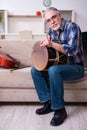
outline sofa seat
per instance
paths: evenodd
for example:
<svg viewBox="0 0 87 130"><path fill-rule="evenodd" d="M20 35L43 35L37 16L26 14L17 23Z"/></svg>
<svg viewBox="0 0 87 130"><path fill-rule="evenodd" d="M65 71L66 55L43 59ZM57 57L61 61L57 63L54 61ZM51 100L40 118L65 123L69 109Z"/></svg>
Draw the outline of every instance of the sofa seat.
<svg viewBox="0 0 87 130"><path fill-rule="evenodd" d="M1 50L7 53L17 59L21 62L21 68L13 70L11 69L0 68L0 102L38 102L39 100L35 90L31 75L30 71L32 66L32 61L31 56L32 48L34 44L37 41L31 40L0 40L0 44ZM64 89L65 93L64 98L65 98L65 102L87 102L87 70L85 70L85 74L83 78L69 82L64 81Z"/></svg>
<svg viewBox="0 0 87 130"><path fill-rule="evenodd" d="M71 102L87 102L87 72L85 69L85 72L84 77L81 78L76 80L67 82L65 80L64 85L64 86L65 90L64 88L65 92L65 101L68 102L66 101Z"/></svg>
<svg viewBox="0 0 87 130"><path fill-rule="evenodd" d="M34 87L34 86L31 76L30 71L31 67L28 67L24 68L15 70L7 69L1 69L0 72L0 78L1 76L0 83L0 101L11 102L37 102L39 101L35 90ZM76 80L68 82L65 81L64 83L65 99L66 102L87 102L87 85L86 87L87 81L87 71L85 71L85 76L83 78Z"/></svg>
<svg viewBox="0 0 87 130"><path fill-rule="evenodd" d="M38 98L34 89L34 87L30 72L31 67L28 67L24 68L15 70L9 69L0 69L0 78L1 76L0 81L0 101L3 102L3 101L6 102L14 102L12 101L19 102L27 102L32 101L30 102L38 101Z"/></svg>
<svg viewBox="0 0 87 130"><path fill-rule="evenodd" d="M30 68L32 67L26 67L28 68L16 69L18 70L6 69L1 69L0 71L0 75L1 79L0 77L1 82L0 80L0 86L4 88L8 88L8 87L12 89L13 88L32 88L33 84L33 81L31 79L31 75L29 74L30 72Z"/></svg>

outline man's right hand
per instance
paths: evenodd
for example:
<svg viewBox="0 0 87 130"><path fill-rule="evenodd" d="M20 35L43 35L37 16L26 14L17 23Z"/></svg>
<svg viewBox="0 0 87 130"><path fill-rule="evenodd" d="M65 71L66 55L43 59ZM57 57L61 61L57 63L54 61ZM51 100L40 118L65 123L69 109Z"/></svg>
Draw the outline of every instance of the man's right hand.
<svg viewBox="0 0 87 130"><path fill-rule="evenodd" d="M47 47L51 46L51 38L52 37L48 36L46 37L42 40L40 42L40 46L49 46Z"/></svg>

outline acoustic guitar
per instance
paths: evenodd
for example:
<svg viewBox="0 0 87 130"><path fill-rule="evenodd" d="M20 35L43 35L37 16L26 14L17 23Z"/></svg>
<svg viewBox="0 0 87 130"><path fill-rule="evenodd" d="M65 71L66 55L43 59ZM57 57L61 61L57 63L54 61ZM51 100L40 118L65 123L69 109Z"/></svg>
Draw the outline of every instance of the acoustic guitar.
<svg viewBox="0 0 87 130"><path fill-rule="evenodd" d="M5 53L1 51L0 52L0 66L6 68L11 69L15 68L19 68L20 62L16 60L16 59Z"/></svg>

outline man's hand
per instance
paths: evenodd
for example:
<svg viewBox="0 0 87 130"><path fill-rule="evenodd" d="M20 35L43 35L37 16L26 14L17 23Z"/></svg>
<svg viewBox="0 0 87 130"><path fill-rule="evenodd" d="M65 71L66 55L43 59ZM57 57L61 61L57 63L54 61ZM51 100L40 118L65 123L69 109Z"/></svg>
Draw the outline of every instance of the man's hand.
<svg viewBox="0 0 87 130"><path fill-rule="evenodd" d="M45 37L44 39L40 41L40 46L46 46L51 47L52 45L51 41L51 37L49 36Z"/></svg>

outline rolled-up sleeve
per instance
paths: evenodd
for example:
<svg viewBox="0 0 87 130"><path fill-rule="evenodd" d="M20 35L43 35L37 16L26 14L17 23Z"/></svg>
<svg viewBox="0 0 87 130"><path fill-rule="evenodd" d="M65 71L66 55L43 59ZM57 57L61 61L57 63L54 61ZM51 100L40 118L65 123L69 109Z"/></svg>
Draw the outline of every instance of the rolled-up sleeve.
<svg viewBox="0 0 87 130"><path fill-rule="evenodd" d="M78 40L78 36L77 33L78 35L78 30L76 24L72 23L71 23L68 28L67 32L66 33L68 34L64 34L68 37L65 39L64 40L62 46L64 48L65 52L65 54L68 54L73 55L73 54L76 50L77 49L77 45L79 38Z"/></svg>

